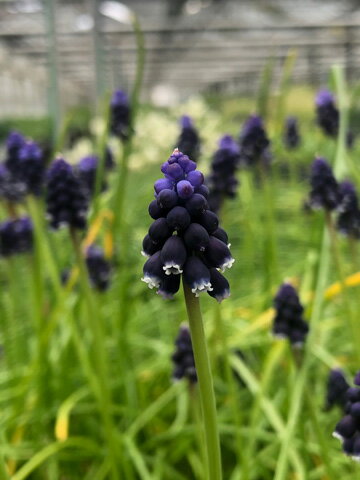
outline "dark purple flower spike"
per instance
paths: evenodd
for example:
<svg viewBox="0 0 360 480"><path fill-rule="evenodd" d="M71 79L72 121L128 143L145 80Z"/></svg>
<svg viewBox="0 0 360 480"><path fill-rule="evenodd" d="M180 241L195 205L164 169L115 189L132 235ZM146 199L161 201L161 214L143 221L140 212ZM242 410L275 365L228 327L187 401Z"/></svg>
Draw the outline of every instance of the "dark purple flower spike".
<svg viewBox="0 0 360 480"><path fill-rule="evenodd" d="M8 220L0 224L0 255L4 257L8 257L15 254L26 253L32 251L33 245L33 226L30 218L26 217L22 217L14 220Z"/></svg>
<svg viewBox="0 0 360 480"><path fill-rule="evenodd" d="M289 339L290 343L295 346L302 346L304 343L309 330L308 324L303 318L303 307L300 302L298 295L294 287L288 283L283 283L279 289L274 299L275 314L273 326L273 333L276 337Z"/></svg>
<svg viewBox="0 0 360 480"><path fill-rule="evenodd" d="M180 120L181 132L178 138L176 145L177 148L186 155L188 156L196 162L198 159L200 154L201 142L197 129L194 126L192 119L188 115L183 115Z"/></svg>
<svg viewBox="0 0 360 480"><path fill-rule="evenodd" d="M178 335L175 342L176 348L172 358L174 364L174 368L173 375L174 380L179 380L186 378L192 384L197 382L197 375L196 371L190 331L188 325L181 325L179 331Z"/></svg>
<svg viewBox="0 0 360 480"><path fill-rule="evenodd" d="M350 387L345 377L343 372L340 368L336 368L331 370L328 377L327 386L326 399L325 406L326 410L330 410L332 408L336 405L344 409L347 401L346 393Z"/></svg>
<svg viewBox="0 0 360 480"><path fill-rule="evenodd" d="M339 186L333 174L331 167L324 158L317 157L314 161L312 165L310 181L311 186L310 197L310 205L314 208L322 208L328 211L333 210L339 206L341 198L340 195Z"/></svg>
<svg viewBox="0 0 360 480"><path fill-rule="evenodd" d="M316 108L317 122L320 127L326 135L332 137L336 137L338 133L339 123L339 112L335 102L334 96L329 90L325 89L321 89L317 94L315 100Z"/></svg>
<svg viewBox="0 0 360 480"><path fill-rule="evenodd" d="M53 228L57 229L62 226L66 225L72 228L79 229L84 229L86 226L86 218L88 206L88 201L86 193L80 181L74 172L72 167L63 159L57 159L52 164L49 169L47 176L47 193L46 197L47 207L47 212L50 218L50 223Z"/></svg>
<svg viewBox="0 0 360 480"><path fill-rule="evenodd" d="M337 228L342 234L351 238L358 239L360 238L360 213L357 194L354 185L348 181L344 181L339 186L340 199L341 199L340 203L338 207Z"/></svg>
<svg viewBox="0 0 360 480"><path fill-rule="evenodd" d="M298 121L296 117L291 116L286 119L284 127L283 138L283 142L286 148L290 150L295 149L300 145L301 141L299 130Z"/></svg>
<svg viewBox="0 0 360 480"><path fill-rule="evenodd" d="M143 241L142 253L149 258L143 268L143 280L151 288L156 288L159 294L166 298L172 298L179 288L181 275L193 293L197 296L202 292L207 292L219 301L229 296L230 291L228 282L216 269L224 270L231 267L234 261L229 250L227 235L218 225L219 221L217 215L209 210L208 202L203 194L203 184L204 178L201 172L196 169L196 164L185 155L176 149L166 162L160 167L165 177L156 181L154 186L155 198L149 205L149 214L154 219Z"/></svg>
<svg viewBox="0 0 360 480"><path fill-rule="evenodd" d="M99 247L94 245L90 245L86 251L85 260L91 284L96 289L100 291L104 291L108 289L110 282L111 271L111 267L110 262L106 259L103 250Z"/></svg>
<svg viewBox="0 0 360 480"><path fill-rule="evenodd" d="M127 94L122 90L116 90L113 94L111 99L110 110L110 132L125 142L128 139L131 133L131 111L129 99Z"/></svg>
<svg viewBox="0 0 360 480"><path fill-rule="evenodd" d="M241 161L244 165L251 166L258 164L265 166L268 166L271 160L270 143L261 117L257 115L251 115L246 121L240 134L239 142L240 146L240 155Z"/></svg>

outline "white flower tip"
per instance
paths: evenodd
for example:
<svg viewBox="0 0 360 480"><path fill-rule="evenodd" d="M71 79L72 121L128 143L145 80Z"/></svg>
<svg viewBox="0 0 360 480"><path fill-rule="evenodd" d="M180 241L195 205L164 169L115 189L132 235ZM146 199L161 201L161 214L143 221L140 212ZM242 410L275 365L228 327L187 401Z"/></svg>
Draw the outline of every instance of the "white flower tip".
<svg viewBox="0 0 360 480"><path fill-rule="evenodd" d="M223 273L227 268L230 269L235 261L235 259L231 257L230 257L221 265L220 269Z"/></svg>
<svg viewBox="0 0 360 480"><path fill-rule="evenodd" d="M337 432L335 430L332 434L333 437L341 441L343 441L343 437Z"/></svg>

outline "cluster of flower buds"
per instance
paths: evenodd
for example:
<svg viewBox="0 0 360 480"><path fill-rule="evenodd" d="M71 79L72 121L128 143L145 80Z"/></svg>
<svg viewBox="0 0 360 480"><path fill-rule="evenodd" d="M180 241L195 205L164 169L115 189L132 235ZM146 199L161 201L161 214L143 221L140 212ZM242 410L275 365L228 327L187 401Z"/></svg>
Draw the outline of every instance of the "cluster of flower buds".
<svg viewBox="0 0 360 480"><path fill-rule="evenodd" d="M84 187L89 197L95 194L97 169L99 164L99 160L97 156L93 155L88 155L90 156L83 157L78 163L76 167L76 173ZM101 189L103 192L106 188L106 184L104 180L102 183Z"/></svg>
<svg viewBox="0 0 360 480"><path fill-rule="evenodd" d="M4 221L0 225L0 256L7 257L15 254L31 252L33 246L33 228L32 223L29 217L23 217L17 219Z"/></svg>
<svg viewBox="0 0 360 480"><path fill-rule="evenodd" d="M192 384L197 383L197 375L196 371L193 351L191 337L189 327L183 323L180 327L178 335L175 341L176 348L172 358L174 365L173 377L176 381L185 378Z"/></svg>
<svg viewBox="0 0 360 480"><path fill-rule="evenodd" d="M17 174L19 169L19 153L26 141L25 137L19 132L13 131L8 136L6 142L6 154L5 165L8 171L12 174Z"/></svg>
<svg viewBox="0 0 360 480"><path fill-rule="evenodd" d="M200 138L198 132L193 123L192 119L188 115L183 115L180 120L181 132L177 141L177 146L179 150L196 162L200 154L201 143Z"/></svg>
<svg viewBox="0 0 360 480"><path fill-rule="evenodd" d="M309 202L311 207L316 208L322 208L328 211L336 209L339 205L341 199L339 186L333 174L331 167L324 158L317 157L313 162L312 167L310 180L311 186L310 197Z"/></svg>
<svg viewBox="0 0 360 480"><path fill-rule="evenodd" d="M19 170L17 174L20 182L21 180L25 185L27 193L35 195L40 195L43 189L45 172L45 164L42 150L41 150L36 142L30 141L26 141L19 151L19 163L18 161Z"/></svg>
<svg viewBox="0 0 360 480"><path fill-rule="evenodd" d="M86 253L85 259L86 263L91 284L96 289L100 291L105 291L109 287L111 272L111 266L108 260L105 258L103 250L99 246L92 245L87 248Z"/></svg>
<svg viewBox="0 0 360 480"><path fill-rule="evenodd" d="M241 162L245 165L252 166L256 164L261 164L267 167L271 161L270 142L264 127L262 118L257 115L251 115L246 121L240 134L239 141Z"/></svg>
<svg viewBox="0 0 360 480"><path fill-rule="evenodd" d="M288 283L283 283L279 289L274 299L274 305L276 312L273 327L273 333L276 337L283 338L288 338L292 345L301 346L305 341L309 328L307 323L303 318L303 313L304 309L300 302L298 295L294 287Z"/></svg>
<svg viewBox="0 0 360 480"><path fill-rule="evenodd" d="M299 130L298 122L296 117L291 116L286 119L284 127L283 138L283 142L286 148L291 149L295 149L300 145L301 141Z"/></svg>
<svg viewBox="0 0 360 480"><path fill-rule="evenodd" d="M360 389L358 388L360 385L360 372L358 372L354 380L354 384L358 387L349 387L345 395L346 399L345 408L345 415L336 426L333 436L341 440L344 453L350 456L355 460L360 461Z"/></svg>
<svg viewBox="0 0 360 480"><path fill-rule="evenodd" d="M342 370L340 368L336 368L331 370L328 377L326 398L325 407L326 410L330 410L332 408L336 405L343 409L344 409L346 402L346 393L350 386L347 381Z"/></svg>
<svg viewBox="0 0 360 480"><path fill-rule="evenodd" d="M119 138L124 141L128 139L130 135L131 131L131 111L129 99L127 94L122 90L116 90L113 94L111 99L110 110L110 132Z"/></svg>
<svg viewBox="0 0 360 480"><path fill-rule="evenodd" d="M231 267L234 261L228 247L228 238L226 232L218 226L219 222L217 215L209 210L207 201L208 193L207 187L203 184L204 178L202 173L196 169L196 164L185 155L175 149L169 159L162 165L161 169L165 176L154 183L155 199L149 204L149 214L154 220L148 232L143 241L143 254L150 257L146 262L143 269L144 276L142 280L148 284L149 288L157 288L158 293L165 298L172 298L179 288L181 274L184 281L197 297L203 291L220 301L229 296L229 283L218 270L224 270Z"/></svg>
<svg viewBox="0 0 360 480"><path fill-rule="evenodd" d="M240 159L240 150L238 145L230 135L224 135L219 142L219 148L215 153L211 165L211 173L207 180L210 190L209 201L209 205L212 211L217 212L220 208L225 197L234 198L236 194L238 183L235 173L239 165Z"/></svg>
<svg viewBox="0 0 360 480"><path fill-rule="evenodd" d="M335 103L334 97L330 91L326 89L321 89L317 94L315 100L316 108L317 122L320 127L326 135L332 137L336 137L338 133L339 125L339 111Z"/></svg>
<svg viewBox="0 0 360 480"><path fill-rule="evenodd" d="M360 213L356 191L354 186L350 181L345 181L339 184L340 200L338 207L337 228L342 234L355 239L360 239Z"/></svg>
<svg viewBox="0 0 360 480"><path fill-rule="evenodd" d="M46 196L47 208L47 212L50 218L51 227L57 229L64 225L78 229L84 229L86 226L86 217L88 205L88 201L86 193L80 180L76 175L72 167L63 159L59 158L54 161L50 167L47 174L47 192Z"/></svg>

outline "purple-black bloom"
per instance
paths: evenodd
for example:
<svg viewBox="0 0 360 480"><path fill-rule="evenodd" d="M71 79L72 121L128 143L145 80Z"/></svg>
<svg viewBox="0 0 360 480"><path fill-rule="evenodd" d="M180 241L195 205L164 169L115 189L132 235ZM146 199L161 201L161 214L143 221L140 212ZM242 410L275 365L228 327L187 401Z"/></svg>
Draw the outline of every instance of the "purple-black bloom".
<svg viewBox="0 0 360 480"><path fill-rule="evenodd" d="M97 170L99 163L99 158L95 155L88 155L90 156L83 157L78 163L76 167L76 173L88 194L90 196L95 193L96 181ZM105 190L106 184L103 180L102 190Z"/></svg>
<svg viewBox="0 0 360 480"><path fill-rule="evenodd" d="M181 325L178 335L175 341L176 349L172 357L174 365L173 378L176 380L180 380L185 377L192 384L197 382L197 376L190 332L188 325Z"/></svg>
<svg viewBox="0 0 360 480"><path fill-rule="evenodd" d="M83 229L86 227L86 217L88 206L88 201L86 193L80 181L74 172L72 167L63 159L57 159L52 164L49 169L47 176L47 193L46 198L47 208L47 212L50 218L50 223L53 228L57 229L63 225L67 225L72 228Z"/></svg>
<svg viewBox="0 0 360 480"><path fill-rule="evenodd" d="M99 247L94 245L90 245L86 251L85 260L91 284L94 288L100 291L105 291L109 287L111 272L111 266L110 262L106 259L103 250Z"/></svg>
<svg viewBox="0 0 360 480"><path fill-rule="evenodd" d="M265 166L269 165L271 159L270 146L270 140L269 140L261 117L257 115L251 115L246 121L240 134L239 142L240 146L240 160L245 165L252 166L258 164Z"/></svg>
<svg viewBox="0 0 360 480"><path fill-rule="evenodd" d="M31 252L33 246L33 228L31 220L29 217L24 217L13 220L9 220L5 221L0 224L0 256L7 257L15 254Z"/></svg>
<svg viewBox="0 0 360 480"><path fill-rule="evenodd" d="M12 131L8 136L6 142L6 154L5 165L9 172L16 175L18 174L19 160L19 153L26 141L24 136L20 132Z"/></svg>
<svg viewBox="0 0 360 480"><path fill-rule="evenodd" d="M172 298L179 288L181 275L185 282L196 296L203 292L211 292L215 289L213 296L219 301L229 296L229 284L216 269L230 268L234 261L229 250L226 232L218 227L219 221L217 215L209 210L207 201L202 192L206 194L206 190L202 189L204 178L201 172L196 170L196 164L176 149L166 162L160 168L166 177L155 181L155 199L149 204L149 214L154 219L143 241L142 252L145 256L149 256L143 270L144 275L142 280L147 283L150 288L157 288L157 292L165 298ZM214 289L211 283L211 277L214 282ZM212 231L217 235L211 236Z"/></svg>
<svg viewBox="0 0 360 480"><path fill-rule="evenodd" d="M40 195L42 192L44 184L45 170L45 164L42 150L40 148L36 142L28 141L23 144L18 153L18 162L19 170L17 174L13 173L13 178L17 178L25 184L27 193L36 195Z"/></svg>
<svg viewBox="0 0 360 480"><path fill-rule="evenodd" d="M283 138L283 142L286 148L290 149L294 149L298 147L301 143L301 139L299 131L298 121L296 117L291 116L286 119L284 127Z"/></svg>
<svg viewBox="0 0 360 480"><path fill-rule="evenodd" d="M122 90L116 90L111 98L110 111L111 109L110 128L111 132L122 140L124 141L128 139L131 133L131 111L129 99L127 94Z"/></svg>
<svg viewBox="0 0 360 480"><path fill-rule="evenodd" d="M280 287L274 299L275 314L273 326L273 333L276 337L283 338L288 338L292 345L297 345L301 346L304 343L309 330L308 324L303 318L303 313L304 309L300 302L298 295L294 287L288 283L283 283Z"/></svg>
<svg viewBox="0 0 360 480"><path fill-rule="evenodd" d="M26 193L26 186L23 181L19 179L15 179L13 176L4 164L0 164L0 196L10 202L16 203L22 200Z"/></svg>
<svg viewBox="0 0 360 480"><path fill-rule="evenodd" d="M224 135L219 142L219 148L215 153L211 165L211 172L208 178L208 184L210 188L209 204L211 209L215 212L219 210L225 198L234 198L236 194L236 190L238 185L238 181L235 174L240 162L240 148L233 138L229 135Z"/></svg>
<svg viewBox="0 0 360 480"><path fill-rule="evenodd" d="M341 233L349 237L356 239L360 239L360 213L357 195L354 185L348 181L344 181L339 186L339 190L341 201L338 207L337 228Z"/></svg>
<svg viewBox="0 0 360 480"><path fill-rule="evenodd" d="M185 115L180 118L181 132L178 138L176 146L179 150L179 151L188 156L196 162L198 159L200 153L201 141L197 130L194 126L192 119L189 116Z"/></svg>
<svg viewBox="0 0 360 480"><path fill-rule="evenodd" d="M332 137L336 137L338 133L339 123L339 111L336 105L335 100L333 94L329 90L325 89L321 89L317 94L315 100L316 108L317 122L320 127L326 135Z"/></svg>
<svg viewBox="0 0 360 480"><path fill-rule="evenodd" d="M360 461L360 422L359 424L360 416L360 389L356 387L349 387L345 394L345 415L337 424L333 433L333 436L341 440L344 453L357 461ZM357 378L360 372L358 372L354 380L355 385L358 385Z"/></svg>
<svg viewBox="0 0 360 480"><path fill-rule="evenodd" d="M328 376L325 409L330 410L333 406L337 405L343 409L344 409L347 399L346 393L350 387L344 375L343 371L339 367L331 370Z"/></svg>
<svg viewBox="0 0 360 480"><path fill-rule="evenodd" d="M310 205L314 208L323 208L329 211L333 210L338 207L341 199L340 195L339 186L333 174L331 167L324 158L317 157L313 162L312 167L310 181L311 185L310 198Z"/></svg>

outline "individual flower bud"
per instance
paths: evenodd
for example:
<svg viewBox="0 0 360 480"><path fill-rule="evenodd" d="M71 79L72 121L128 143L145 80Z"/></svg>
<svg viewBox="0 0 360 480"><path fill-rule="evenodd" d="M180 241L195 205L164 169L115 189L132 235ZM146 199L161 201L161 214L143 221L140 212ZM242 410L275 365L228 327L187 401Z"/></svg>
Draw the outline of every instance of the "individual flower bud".
<svg viewBox="0 0 360 480"><path fill-rule="evenodd" d="M298 346L303 344L306 338L308 331L308 326L302 317L304 308L301 304L297 293L293 286L288 283L284 283L280 287L274 299L274 306L276 311L274 320L273 329L273 335L287 337L293 346L297 345Z"/></svg>
<svg viewBox="0 0 360 480"><path fill-rule="evenodd" d="M339 112L337 106L336 108L334 97L330 91L326 89L322 89L317 93L315 101L316 106L317 122L320 127L326 135L334 138L337 136L339 127Z"/></svg>
<svg viewBox="0 0 360 480"><path fill-rule="evenodd" d="M166 275L177 275L183 272L182 268L186 260L187 254L185 246L183 241L178 235L173 235L166 241L161 251L161 260L163 264L163 269Z"/></svg>
<svg viewBox="0 0 360 480"><path fill-rule="evenodd" d="M270 142L268 138L264 127L262 118L257 115L251 115L246 121L241 132L239 140L240 148L240 158L242 163L246 165L254 165L259 163L268 166L271 160L271 156L269 148L270 146Z"/></svg>
<svg viewBox="0 0 360 480"><path fill-rule="evenodd" d="M206 260L212 267L219 268L223 271L227 268L231 268L235 260L232 256L228 247L222 241L215 237L210 236L209 242L207 248L205 249L204 256Z"/></svg>
<svg viewBox="0 0 360 480"><path fill-rule="evenodd" d="M162 298L171 300L178 291L180 287L180 280L181 276L179 275L166 275L161 281L158 289L157 292Z"/></svg>
<svg viewBox="0 0 360 480"><path fill-rule="evenodd" d="M143 270L143 277L141 280L148 284L149 289L155 288L159 288L161 283L165 276L163 269L163 265L161 260L160 251L158 251L149 258L144 265Z"/></svg>
<svg viewBox="0 0 360 480"><path fill-rule="evenodd" d="M218 227L211 235L217 238L227 245L229 246L228 236L226 232L222 228Z"/></svg>
<svg viewBox="0 0 360 480"><path fill-rule="evenodd" d="M159 204L157 200L158 199L154 199L149 205L148 210L150 216L155 220L162 217L165 217L167 213L167 210L162 208Z"/></svg>
<svg viewBox="0 0 360 480"><path fill-rule="evenodd" d="M207 292L209 295L217 300L219 303L230 296L230 288L229 283L225 277L215 268L210 268L210 280L213 290Z"/></svg>
<svg viewBox="0 0 360 480"><path fill-rule="evenodd" d="M347 415L342 418L342 419L336 426L333 435L334 436L341 439L345 438L349 438L353 436L355 434L356 430L356 422L351 415Z"/></svg>
<svg viewBox="0 0 360 480"><path fill-rule="evenodd" d="M33 227L30 218L26 217L23 217L15 220L8 220L0 224L0 255L4 257L8 257L12 255L23 253L31 252L33 247Z"/></svg>
<svg viewBox="0 0 360 480"><path fill-rule="evenodd" d="M204 180L204 176L199 170L195 170L188 173L186 179L195 187L199 187L203 184Z"/></svg>
<svg viewBox="0 0 360 480"><path fill-rule="evenodd" d="M188 156L186 155L181 154L178 158L177 160L179 164L185 173L187 174L190 172L195 170L196 168L196 164L194 161L190 160Z"/></svg>
<svg viewBox="0 0 360 480"><path fill-rule="evenodd" d="M327 385L326 404L325 406L327 410L330 410L333 406L337 405L344 409L346 401L346 393L350 386L346 380L343 372L340 368L330 370Z"/></svg>
<svg viewBox="0 0 360 480"><path fill-rule="evenodd" d="M47 206L47 212L50 218L50 223L53 228L57 229L63 225L67 225L73 228L84 229L86 225L86 217L88 205L87 197L79 179L75 175L71 166L64 159L57 159L51 164L47 177L47 194L46 198Z"/></svg>
<svg viewBox="0 0 360 480"><path fill-rule="evenodd" d="M209 195L209 188L205 185L204 184L197 187L195 189L195 193L198 193L202 195L206 199L208 199Z"/></svg>
<svg viewBox="0 0 360 480"><path fill-rule="evenodd" d="M181 132L176 144L180 151L187 155L194 160L197 161L199 156L200 150L200 140L199 135L196 129L193 124L192 120L189 116L185 115L180 119L181 128Z"/></svg>
<svg viewBox="0 0 360 480"><path fill-rule="evenodd" d="M339 185L339 193L341 200L338 209L337 228L342 234L355 239L360 239L360 213L356 191L354 186L351 182L345 181Z"/></svg>
<svg viewBox="0 0 360 480"><path fill-rule="evenodd" d="M194 192L194 188L191 184L191 183L186 180L181 180L183 181L178 182L177 187L177 192L180 198L185 199L187 199L191 197Z"/></svg>
<svg viewBox="0 0 360 480"><path fill-rule="evenodd" d="M189 256L184 266L184 280L187 285L191 288L192 292L198 297L201 292L211 291L212 287L210 281L210 274L209 270L201 260L201 259L195 256Z"/></svg>
<svg viewBox="0 0 360 480"><path fill-rule="evenodd" d="M351 416L357 420L359 420L360 418L360 402L356 402L351 405L351 407L350 412Z"/></svg>
<svg viewBox="0 0 360 480"><path fill-rule="evenodd" d="M167 215L166 220L171 230L181 231L185 230L189 225L191 221L191 217L186 208L180 206L176 206L170 210L170 211Z"/></svg>
<svg viewBox="0 0 360 480"><path fill-rule="evenodd" d="M42 192L44 182L45 166L43 154L36 142L28 141L23 144L18 153L19 163L19 170L16 176L20 180L24 182L27 192L34 195L40 195Z"/></svg>
<svg viewBox="0 0 360 480"><path fill-rule="evenodd" d="M183 324L180 328L178 335L175 342L176 349L172 357L174 363L174 367L173 378L176 380L180 380L183 378L187 378L190 383L197 383L197 377L194 357L191 339L190 331L187 325Z"/></svg>
<svg viewBox="0 0 360 480"><path fill-rule="evenodd" d="M120 90L116 90L113 94L111 99L110 110L110 129L111 133L120 138L121 140L126 141L130 137L131 131L131 112L129 100L127 95L124 91Z"/></svg>
<svg viewBox="0 0 360 480"><path fill-rule="evenodd" d="M360 386L360 372L359 370L355 376L354 381L354 383L355 385Z"/></svg>
<svg viewBox="0 0 360 480"><path fill-rule="evenodd" d="M357 402L355 401L360 401L360 389L359 389L355 387L349 387L345 393L345 396L346 400L351 402L352 403Z"/></svg>
<svg viewBox="0 0 360 480"><path fill-rule="evenodd" d="M194 193L185 203L185 207L192 217L196 217L202 213L204 213L208 206L206 199L202 195L198 193Z"/></svg>
<svg viewBox="0 0 360 480"><path fill-rule="evenodd" d="M211 210L206 210L206 211L198 216L197 221L200 224L207 230L209 234L211 234L216 230L217 230L219 224L219 220L216 214L215 213L210 211Z"/></svg>
<svg viewBox="0 0 360 480"><path fill-rule="evenodd" d="M209 235L205 228L199 224L195 223L191 223L187 229L184 234L184 240L187 247L192 250L201 251L205 251L205 249L209 243Z"/></svg>
<svg viewBox="0 0 360 480"><path fill-rule="evenodd" d="M143 256L150 256L154 254L156 252L161 249L162 245L158 243L154 243L149 235L148 234L144 237L142 245L142 252L141 252Z"/></svg>
<svg viewBox="0 0 360 480"><path fill-rule="evenodd" d="M85 260L89 275L91 284L94 288L100 291L105 291L109 287L111 271L111 266L109 262L105 258L103 250L101 248L94 245L87 247Z"/></svg>
<svg viewBox="0 0 360 480"><path fill-rule="evenodd" d="M313 208L323 208L328 211L334 210L339 204L341 199L340 198L339 186L334 176L330 166L325 159L318 157L313 161L310 181L311 185L310 198L310 203Z"/></svg>
<svg viewBox="0 0 360 480"><path fill-rule="evenodd" d="M157 200L159 205L162 209L166 209L168 210L176 206L178 201L178 197L175 191L173 190L167 189L163 189L158 195Z"/></svg>
<svg viewBox="0 0 360 480"><path fill-rule="evenodd" d="M165 218L160 218L156 220L155 220L150 227L148 233L150 237L154 243L160 243L166 241L167 238L172 234L172 230L169 227L167 222Z"/></svg>
<svg viewBox="0 0 360 480"><path fill-rule="evenodd" d="M172 164L167 164L166 170L165 173L166 177L174 181L179 181L183 179L184 179L184 171L178 163L174 163Z"/></svg>
<svg viewBox="0 0 360 480"><path fill-rule="evenodd" d="M154 185L154 189L157 195L158 194L163 190L166 189L173 189L174 184L173 183L170 179L164 178L157 180Z"/></svg>
<svg viewBox="0 0 360 480"><path fill-rule="evenodd" d="M286 148L291 149L295 149L300 145L301 141L298 124L297 118L291 116L286 119L284 127L283 138L283 142Z"/></svg>

